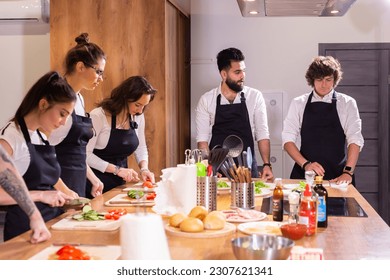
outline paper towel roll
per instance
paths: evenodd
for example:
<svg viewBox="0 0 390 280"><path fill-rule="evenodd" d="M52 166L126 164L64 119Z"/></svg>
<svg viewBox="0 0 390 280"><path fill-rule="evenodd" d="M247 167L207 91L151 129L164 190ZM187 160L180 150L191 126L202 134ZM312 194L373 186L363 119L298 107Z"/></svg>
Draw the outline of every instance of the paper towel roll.
<svg viewBox="0 0 390 280"><path fill-rule="evenodd" d="M178 212L189 213L194 206L195 208L197 201L197 170L195 164L189 165L180 164L175 167L164 169L162 171L161 181L157 183L155 205L152 210L159 214L166 215L171 215Z"/></svg>
<svg viewBox="0 0 390 280"><path fill-rule="evenodd" d="M192 208L196 206L197 200L197 169L195 164L187 165L183 164L179 164L168 180L170 183L173 195L175 199L175 205L177 212L188 213L190 212Z"/></svg>
<svg viewBox="0 0 390 280"><path fill-rule="evenodd" d="M129 214L121 217L120 235L121 259L126 260L167 260L171 259L164 227L161 216L151 213L137 213L135 214Z"/></svg>

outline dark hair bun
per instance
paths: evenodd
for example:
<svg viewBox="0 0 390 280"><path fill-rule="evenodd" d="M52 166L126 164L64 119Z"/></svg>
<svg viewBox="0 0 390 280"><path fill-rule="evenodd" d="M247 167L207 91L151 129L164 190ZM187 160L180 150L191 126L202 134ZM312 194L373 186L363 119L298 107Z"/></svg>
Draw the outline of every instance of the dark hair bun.
<svg viewBox="0 0 390 280"><path fill-rule="evenodd" d="M80 34L77 38L76 36L75 40L76 41L78 45L88 44L89 42L89 37L88 33L84 33Z"/></svg>

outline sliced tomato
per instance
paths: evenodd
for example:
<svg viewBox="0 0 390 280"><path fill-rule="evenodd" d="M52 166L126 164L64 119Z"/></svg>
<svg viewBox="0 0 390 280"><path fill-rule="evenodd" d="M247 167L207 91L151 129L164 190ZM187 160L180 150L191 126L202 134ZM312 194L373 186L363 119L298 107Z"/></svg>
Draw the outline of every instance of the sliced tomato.
<svg viewBox="0 0 390 280"><path fill-rule="evenodd" d="M144 181L143 183L143 187L152 188L154 188L154 186L152 182L148 181Z"/></svg>

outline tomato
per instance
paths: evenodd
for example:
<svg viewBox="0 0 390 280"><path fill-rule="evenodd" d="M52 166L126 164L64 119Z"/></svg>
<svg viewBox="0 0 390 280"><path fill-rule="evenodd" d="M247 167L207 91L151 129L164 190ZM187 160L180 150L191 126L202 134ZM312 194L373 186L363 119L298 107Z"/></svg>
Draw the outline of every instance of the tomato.
<svg viewBox="0 0 390 280"><path fill-rule="evenodd" d="M156 198L156 194L157 193L153 192L149 194L147 194L146 199L148 200L152 200Z"/></svg>
<svg viewBox="0 0 390 280"><path fill-rule="evenodd" d="M152 188L154 188L154 186L152 182L148 181L144 181L143 183L143 187Z"/></svg>
<svg viewBox="0 0 390 280"><path fill-rule="evenodd" d="M87 260L91 259L90 256L81 250L71 245L65 245L56 252L57 257L58 255L58 260Z"/></svg>
<svg viewBox="0 0 390 280"><path fill-rule="evenodd" d="M120 208L116 209L111 209L107 211L109 212L105 215L105 219L112 219L117 220L122 216L127 214L127 210L124 208Z"/></svg>

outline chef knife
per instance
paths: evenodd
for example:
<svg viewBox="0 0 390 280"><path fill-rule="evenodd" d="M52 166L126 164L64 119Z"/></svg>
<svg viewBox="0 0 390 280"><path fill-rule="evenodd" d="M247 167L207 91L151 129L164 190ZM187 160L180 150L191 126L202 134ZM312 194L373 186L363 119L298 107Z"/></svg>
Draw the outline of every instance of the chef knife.
<svg viewBox="0 0 390 280"><path fill-rule="evenodd" d="M252 158L252 154L251 149L249 146L247 149L247 160L248 168L251 170L253 160Z"/></svg>

